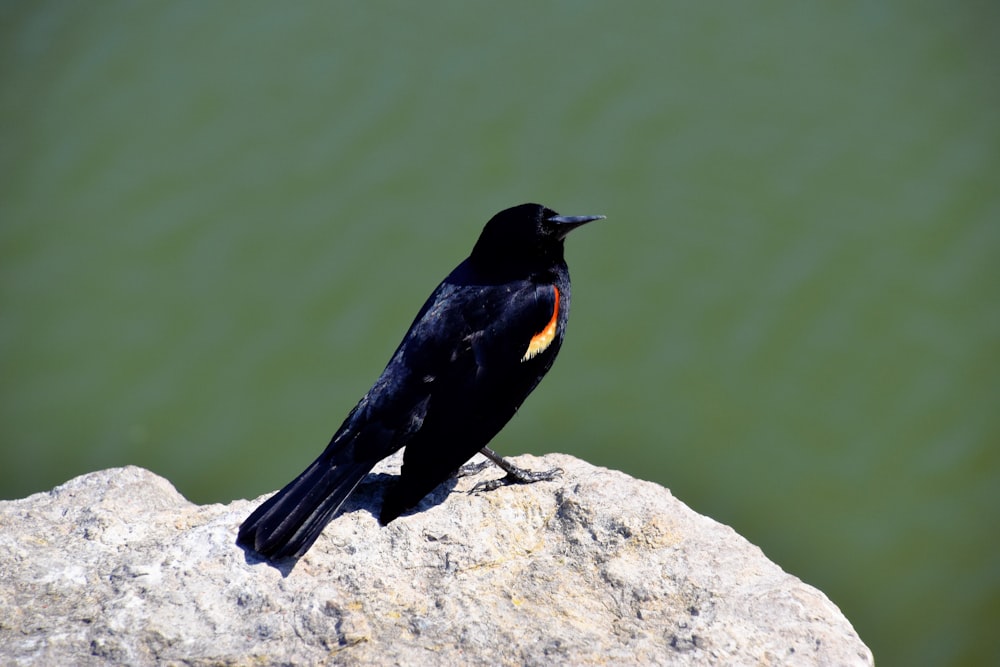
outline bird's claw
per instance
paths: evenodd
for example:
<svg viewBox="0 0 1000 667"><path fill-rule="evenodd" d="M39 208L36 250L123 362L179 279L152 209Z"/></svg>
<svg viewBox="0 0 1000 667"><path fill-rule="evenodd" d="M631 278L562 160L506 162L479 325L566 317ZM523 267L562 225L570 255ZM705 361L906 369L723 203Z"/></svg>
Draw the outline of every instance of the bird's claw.
<svg viewBox="0 0 1000 667"><path fill-rule="evenodd" d="M486 480L477 484L471 489L469 493L475 493L488 492L504 486L515 484L529 484L544 481L552 481L561 476L564 472L560 467L542 471L535 471L519 468L512 468L504 477L490 480Z"/></svg>

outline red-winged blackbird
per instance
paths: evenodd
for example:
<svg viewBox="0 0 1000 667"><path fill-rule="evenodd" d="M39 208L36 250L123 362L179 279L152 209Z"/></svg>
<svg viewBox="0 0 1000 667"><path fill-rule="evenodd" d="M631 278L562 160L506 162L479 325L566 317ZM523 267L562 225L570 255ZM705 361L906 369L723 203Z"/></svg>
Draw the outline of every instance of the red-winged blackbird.
<svg viewBox="0 0 1000 667"><path fill-rule="evenodd" d="M384 526L412 507L480 451L508 472L505 481L525 483L554 477L559 471L531 472L518 469L486 447L550 368L561 346L570 306L570 280L562 241L571 230L604 216L562 216L538 204L525 204L499 212L487 223L469 257L455 268L429 297L378 380L352 410L323 453L307 469L253 512L240 527L238 543L271 560L300 557L307 551L350 494L378 461L405 447L401 475L384 497L379 519Z"/></svg>

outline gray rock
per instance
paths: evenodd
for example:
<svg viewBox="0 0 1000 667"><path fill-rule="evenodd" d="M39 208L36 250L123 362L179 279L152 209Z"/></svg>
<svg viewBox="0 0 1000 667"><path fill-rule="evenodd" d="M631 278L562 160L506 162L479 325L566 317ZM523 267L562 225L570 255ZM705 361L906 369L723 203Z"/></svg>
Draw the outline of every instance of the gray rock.
<svg viewBox="0 0 1000 667"><path fill-rule="evenodd" d="M733 530L689 509L662 487L560 455L520 460L535 469L557 466L566 471L560 481L465 494L477 481L500 475L496 469L454 481L425 500L415 511L384 528L377 524L377 499L394 461L375 470L304 558L279 569L249 556L234 544L237 527L258 501L200 506L188 502L164 479L137 467L101 471L75 478L51 491L0 504L0 660L4 664L75 665L101 664L270 665L311 664L493 665L608 664L742 665L871 665L873 656L834 604L822 593L781 570Z"/></svg>

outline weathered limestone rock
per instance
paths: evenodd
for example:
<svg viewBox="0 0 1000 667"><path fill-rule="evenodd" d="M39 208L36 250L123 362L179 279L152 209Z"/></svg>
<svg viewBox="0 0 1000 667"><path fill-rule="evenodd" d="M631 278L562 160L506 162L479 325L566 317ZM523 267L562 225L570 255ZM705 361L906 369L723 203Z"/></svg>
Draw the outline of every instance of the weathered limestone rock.
<svg viewBox="0 0 1000 667"><path fill-rule="evenodd" d="M199 506L186 501L166 480L137 467L100 471L74 479L50 491L0 505L0 663L52 665L126 664L247 665L329 664L488 665L617 664L736 665L871 665L872 655L834 604L820 592L783 571L731 529L692 511L663 488L565 456L520 461L536 469L557 466L566 471L561 480L476 494L459 493L500 471L490 470L439 489L413 512L384 528L376 523L377 501L392 463L377 468L304 558L280 569L250 557L235 544L236 528L258 501Z"/></svg>

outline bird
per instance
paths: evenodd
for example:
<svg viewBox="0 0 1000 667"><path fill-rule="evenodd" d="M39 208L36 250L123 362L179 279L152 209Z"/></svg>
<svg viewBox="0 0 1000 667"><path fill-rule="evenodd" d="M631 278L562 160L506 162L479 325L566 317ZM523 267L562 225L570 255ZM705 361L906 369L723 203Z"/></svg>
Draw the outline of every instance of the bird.
<svg viewBox="0 0 1000 667"><path fill-rule="evenodd" d="M408 511L479 452L508 473L499 483L528 483L556 478L561 470L531 471L518 468L487 446L550 369L563 343L571 301L570 275L564 257L564 240L569 232L605 215L563 216L540 204L527 203L500 211L487 222L468 256L432 291L379 378L348 415L323 452L300 475L262 503L240 526L236 543L271 562L302 558L364 477L383 459L405 447L400 474L385 491L378 518L383 527Z"/></svg>

